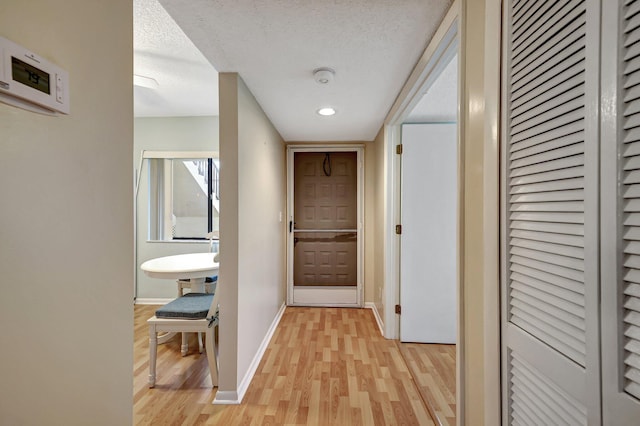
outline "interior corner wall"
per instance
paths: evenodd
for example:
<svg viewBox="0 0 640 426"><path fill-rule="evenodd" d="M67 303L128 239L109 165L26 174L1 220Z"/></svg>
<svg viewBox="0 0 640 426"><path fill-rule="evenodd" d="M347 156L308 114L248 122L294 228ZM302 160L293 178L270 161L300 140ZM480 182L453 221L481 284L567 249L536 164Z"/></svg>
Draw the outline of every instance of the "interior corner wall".
<svg viewBox="0 0 640 426"><path fill-rule="evenodd" d="M137 175L142 151L219 151L219 116L203 116L201 117L147 117L134 119L134 133L133 166ZM149 200L149 175L148 164L143 163L136 200L137 226L137 249L136 258L137 300L152 299L171 299L176 297L176 287L175 280L162 280L148 277L139 268L142 263L150 259L164 256L209 251L209 241L176 241L166 242L158 241L148 242L148 236L149 216L148 212Z"/></svg>
<svg viewBox="0 0 640 426"><path fill-rule="evenodd" d="M131 158L133 148L132 29L132 0L114 0L107 2L72 0L3 0L0 6L0 34L69 71L70 114L51 117L0 104L0 262L3 288L0 303L1 340L3 344L0 358L0 425L56 424L126 425L132 423L133 322L133 194Z"/></svg>
<svg viewBox="0 0 640 426"><path fill-rule="evenodd" d="M384 216L385 208L384 187L385 183L384 166L384 160L385 156L384 147L384 125L378 133L373 142L373 169L375 170L374 177L368 184L373 187L373 198L372 202L373 220L373 232L368 234L373 240L373 266L374 270L373 275L373 283L372 300L378 312L380 320L384 322L384 289L385 285L384 281L385 273L384 266L385 262L384 237Z"/></svg>
<svg viewBox="0 0 640 426"><path fill-rule="evenodd" d="M365 142L364 148L364 231L364 303L369 304L375 302L375 221L376 213L374 208L375 204L375 179L377 172L375 161L376 149L374 142Z"/></svg>
<svg viewBox="0 0 640 426"><path fill-rule="evenodd" d="M500 70L501 0L479 0L461 3L461 50L460 61L461 85L460 110L461 124L460 145L462 152L463 175L460 182L462 186L461 215L461 275L459 324L461 328L460 345L457 351L458 420L461 424L494 425L500 423L500 336L499 287L499 138Z"/></svg>
<svg viewBox="0 0 640 426"><path fill-rule="evenodd" d="M248 384L261 345L268 335L269 329L285 301L285 275L283 259L285 255L285 225L284 216L286 204L284 142L240 77L234 73L219 73L220 111L221 199L220 225L221 281L220 356L221 371L219 392L229 396Z"/></svg>
<svg viewBox="0 0 640 426"><path fill-rule="evenodd" d="M238 152L238 76L234 73L219 73L219 105L220 175L220 266L218 282L220 323L219 328L219 383L216 399L223 395L225 400L238 400L238 395L238 282L239 266L238 215L239 211L238 194L239 188L238 177L239 173Z"/></svg>

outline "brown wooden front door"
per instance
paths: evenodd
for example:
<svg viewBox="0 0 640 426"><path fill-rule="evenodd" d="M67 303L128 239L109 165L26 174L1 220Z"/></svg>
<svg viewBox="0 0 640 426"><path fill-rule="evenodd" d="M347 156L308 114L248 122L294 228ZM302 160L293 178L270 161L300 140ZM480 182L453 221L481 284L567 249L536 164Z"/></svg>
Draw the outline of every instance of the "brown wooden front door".
<svg viewBox="0 0 640 426"><path fill-rule="evenodd" d="M356 286L358 281L357 272L357 225L358 217L357 194L358 190L357 175L357 152L294 152L294 217L293 221L294 243L293 281L294 286Z"/></svg>

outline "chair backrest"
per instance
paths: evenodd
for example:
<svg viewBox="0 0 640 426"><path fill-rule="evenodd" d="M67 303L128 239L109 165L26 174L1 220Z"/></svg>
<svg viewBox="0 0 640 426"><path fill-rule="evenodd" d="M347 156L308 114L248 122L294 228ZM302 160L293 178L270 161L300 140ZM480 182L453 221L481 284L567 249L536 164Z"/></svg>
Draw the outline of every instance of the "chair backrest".
<svg viewBox="0 0 640 426"><path fill-rule="evenodd" d="M218 279L215 285L214 296L212 300L212 302L207 315L207 318L212 318L216 315L218 310L220 285L220 279Z"/></svg>

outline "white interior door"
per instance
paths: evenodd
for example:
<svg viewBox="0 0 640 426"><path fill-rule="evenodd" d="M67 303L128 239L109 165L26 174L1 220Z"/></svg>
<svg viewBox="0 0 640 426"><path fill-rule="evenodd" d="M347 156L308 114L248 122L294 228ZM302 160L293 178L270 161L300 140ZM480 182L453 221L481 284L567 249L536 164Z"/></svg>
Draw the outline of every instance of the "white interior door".
<svg viewBox="0 0 640 426"><path fill-rule="evenodd" d="M402 147L401 221L402 225L400 275L400 299L402 310L400 325L401 341L431 343L456 343L456 257L457 165L456 124L412 124L402 126Z"/></svg>
<svg viewBox="0 0 640 426"><path fill-rule="evenodd" d="M598 150L599 55L600 5L596 0L573 0L562 2L509 0L504 3L505 16L503 102L503 137L502 298L503 424L526 425L555 424L601 424L600 403L599 275ZM616 206L602 206L612 210Z"/></svg>
<svg viewBox="0 0 640 426"><path fill-rule="evenodd" d="M640 64L639 58L640 40L640 0L618 2L618 6L604 9L602 15L602 46L611 46L602 53L602 102L613 107L603 112L601 142L601 240L602 272L601 285L602 309L601 313L602 337L603 424L612 425L638 424L640 417Z"/></svg>

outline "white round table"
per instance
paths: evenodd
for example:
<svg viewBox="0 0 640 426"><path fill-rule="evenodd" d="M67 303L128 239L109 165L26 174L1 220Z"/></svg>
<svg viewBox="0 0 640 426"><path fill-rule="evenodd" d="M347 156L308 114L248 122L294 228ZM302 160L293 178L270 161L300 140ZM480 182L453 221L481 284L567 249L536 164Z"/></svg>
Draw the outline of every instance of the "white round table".
<svg viewBox="0 0 640 426"><path fill-rule="evenodd" d="M191 288L192 292L205 293L205 278L217 273L219 269L219 263L214 262L215 253L195 253L176 255L152 259L145 262L140 266L146 275L153 278L190 280Z"/></svg>

